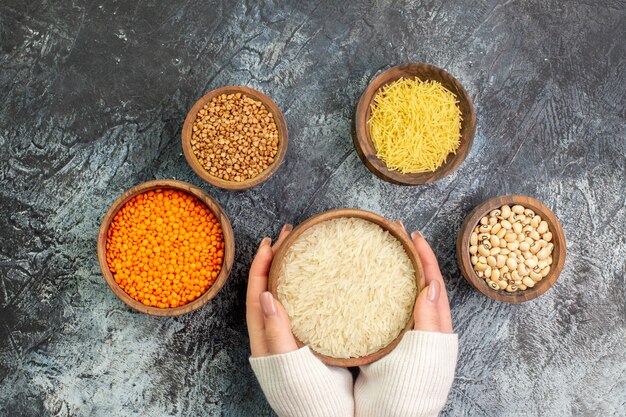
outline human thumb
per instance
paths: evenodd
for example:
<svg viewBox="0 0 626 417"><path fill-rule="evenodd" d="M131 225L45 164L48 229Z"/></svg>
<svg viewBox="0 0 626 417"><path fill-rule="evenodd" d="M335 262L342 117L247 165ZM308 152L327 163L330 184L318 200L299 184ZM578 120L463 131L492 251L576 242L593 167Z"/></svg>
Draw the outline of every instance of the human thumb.
<svg viewBox="0 0 626 417"><path fill-rule="evenodd" d="M425 289L420 292L416 301L414 312L414 329L424 331L441 332L441 326L440 319L437 307L438 300L441 292L441 284L434 279Z"/></svg>
<svg viewBox="0 0 626 417"><path fill-rule="evenodd" d="M287 353L299 349L292 333L290 323L286 312L281 304L275 299L271 293L266 291L260 295L260 302L263 313L265 328L265 335L268 349L270 354L278 354Z"/></svg>

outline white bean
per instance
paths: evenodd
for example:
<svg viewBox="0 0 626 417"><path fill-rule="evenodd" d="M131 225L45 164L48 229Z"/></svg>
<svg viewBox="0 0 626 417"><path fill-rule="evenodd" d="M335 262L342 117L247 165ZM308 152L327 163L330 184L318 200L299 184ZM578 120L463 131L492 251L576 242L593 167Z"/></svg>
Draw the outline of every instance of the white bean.
<svg viewBox="0 0 626 417"><path fill-rule="evenodd" d="M535 241L540 240L541 236L535 229L528 234L529 237Z"/></svg>
<svg viewBox="0 0 626 417"><path fill-rule="evenodd" d="M490 233L494 235L498 233L501 228L501 227L500 223L495 223L497 224L493 225L490 231Z"/></svg>
<svg viewBox="0 0 626 417"><path fill-rule="evenodd" d="M525 260L525 265L529 268L531 269L537 266L537 262L532 258L529 258Z"/></svg>
<svg viewBox="0 0 626 417"><path fill-rule="evenodd" d="M508 285L505 290L508 292L516 292L518 288L516 285Z"/></svg>
<svg viewBox="0 0 626 417"><path fill-rule="evenodd" d="M497 209L493 209L489 214L490 217L496 218L501 215L501 211Z"/></svg>
<svg viewBox="0 0 626 417"><path fill-rule="evenodd" d="M508 286L508 285L507 281L503 280L499 280L498 283L499 288L503 290L504 289Z"/></svg>
<svg viewBox="0 0 626 417"><path fill-rule="evenodd" d="M522 291L523 291L527 289L527 286L522 283L521 282L518 286L518 289Z"/></svg>
<svg viewBox="0 0 626 417"><path fill-rule="evenodd" d="M512 228L512 224L507 220L502 220L500 224L501 224L502 228L507 229L505 230L510 230Z"/></svg>
<svg viewBox="0 0 626 417"><path fill-rule="evenodd" d="M474 255L475 256L471 256L470 260L471 260L472 265L476 265L478 262L478 257Z"/></svg>
<svg viewBox="0 0 626 417"><path fill-rule="evenodd" d="M477 247L479 255L486 257L490 255L489 251L490 250L486 248L485 245L482 244Z"/></svg>
<svg viewBox="0 0 626 417"><path fill-rule="evenodd" d="M537 228L542 220L541 221L541 217L537 215L535 215L531 221L530 225L534 228Z"/></svg>
<svg viewBox="0 0 626 417"><path fill-rule="evenodd" d="M512 226L514 232L518 234L522 232L522 229L523 227L521 223L514 223Z"/></svg>
<svg viewBox="0 0 626 417"><path fill-rule="evenodd" d="M518 265L517 272L518 272L520 276L525 277L523 276L528 276L529 272L529 271L524 263L519 263Z"/></svg>
<svg viewBox="0 0 626 417"><path fill-rule="evenodd" d="M485 271L487 269L488 265L478 262L474 267L475 270L481 272Z"/></svg>
<svg viewBox="0 0 626 417"><path fill-rule="evenodd" d="M541 222L537 228L536 231L540 234L546 233L548 230L548 225L546 221L541 221Z"/></svg>
<svg viewBox="0 0 626 417"><path fill-rule="evenodd" d="M499 280L500 276L500 270L496 268L492 268L491 276L492 280L497 281Z"/></svg>
<svg viewBox="0 0 626 417"><path fill-rule="evenodd" d="M548 266L547 259L545 260L539 260L536 262L536 266L540 269L542 269Z"/></svg>
<svg viewBox="0 0 626 417"><path fill-rule="evenodd" d="M471 255L475 255L476 254L478 250L477 246L473 245L475 246L470 246L469 251Z"/></svg>
<svg viewBox="0 0 626 417"><path fill-rule="evenodd" d="M490 217L489 220L489 225L493 227L494 225L498 223L498 219L494 217Z"/></svg>
<svg viewBox="0 0 626 417"><path fill-rule="evenodd" d="M523 214L525 209L523 206L519 205L515 205L511 207L511 211L515 213L516 214Z"/></svg>
<svg viewBox="0 0 626 417"><path fill-rule="evenodd" d="M499 247L494 247L490 249L490 255L494 256L500 253L501 248Z"/></svg>
<svg viewBox="0 0 626 417"><path fill-rule="evenodd" d="M551 241L553 236L551 232L547 232L542 235L543 240L547 241L545 242L549 242Z"/></svg>
<svg viewBox="0 0 626 417"><path fill-rule="evenodd" d="M522 283L528 287L533 288L535 284L535 281L529 277L525 277L522 279Z"/></svg>
<svg viewBox="0 0 626 417"><path fill-rule="evenodd" d="M493 256L488 256L487 259L487 264L492 267L495 267L497 262L496 263L496 258Z"/></svg>
<svg viewBox="0 0 626 417"><path fill-rule="evenodd" d="M545 267L547 268L542 269L541 274L542 277L546 277L549 274L550 270L550 266Z"/></svg>
<svg viewBox="0 0 626 417"><path fill-rule="evenodd" d="M477 271L476 273L479 278L484 278L484 272L482 271Z"/></svg>
<svg viewBox="0 0 626 417"><path fill-rule="evenodd" d="M533 269L533 271L531 271L529 275L532 280L536 282L540 281L543 278L541 274L540 273L536 273Z"/></svg>
<svg viewBox="0 0 626 417"><path fill-rule="evenodd" d="M524 241L520 243L519 244L519 248L522 252L526 252L529 251L530 246L528 242Z"/></svg>
<svg viewBox="0 0 626 417"><path fill-rule="evenodd" d="M492 235L490 238L490 242L493 248L494 247L498 247L500 243L500 240L496 235Z"/></svg>
<svg viewBox="0 0 626 417"><path fill-rule="evenodd" d="M487 225L489 220L488 221L488 217L485 216L481 218L480 223L482 225Z"/></svg>
<svg viewBox="0 0 626 417"><path fill-rule="evenodd" d="M501 240L505 235L507 233L507 229L506 229L503 227L501 227L501 228L496 234Z"/></svg>
<svg viewBox="0 0 626 417"><path fill-rule="evenodd" d="M511 251L509 249L505 247L506 248L501 249L501 252L499 252L503 255L507 255L510 254Z"/></svg>
<svg viewBox="0 0 626 417"><path fill-rule="evenodd" d="M509 268L512 271L516 270L517 266L517 262L516 259L512 258L509 257L506 262L506 264Z"/></svg>
<svg viewBox="0 0 626 417"><path fill-rule="evenodd" d="M496 282L492 281L489 281L487 282L489 287L495 290L499 290L499 286Z"/></svg>
<svg viewBox="0 0 626 417"><path fill-rule="evenodd" d="M510 216L511 212L511 210L510 206L506 205L503 205L501 208L501 216L505 219L506 219Z"/></svg>
<svg viewBox="0 0 626 417"><path fill-rule="evenodd" d="M533 210L531 209L525 209L524 212L525 216L529 217L531 218L535 216L535 214Z"/></svg>
<svg viewBox="0 0 626 417"><path fill-rule="evenodd" d="M470 237L470 245L472 246L476 246L478 243L478 234L476 233L472 233L472 235Z"/></svg>
<svg viewBox="0 0 626 417"><path fill-rule="evenodd" d="M477 262L484 264L486 264L486 258L482 256L479 256L479 261Z"/></svg>
<svg viewBox="0 0 626 417"><path fill-rule="evenodd" d="M535 256L530 252L528 251L523 253L523 256L525 260L530 259L531 259Z"/></svg>
<svg viewBox="0 0 626 417"><path fill-rule="evenodd" d="M498 268L502 268L506 263L507 257L501 254L499 254L496 258L496 265Z"/></svg>
<svg viewBox="0 0 626 417"><path fill-rule="evenodd" d="M504 240L509 243L517 240L517 236L515 233L509 232L504 236Z"/></svg>
<svg viewBox="0 0 626 417"><path fill-rule="evenodd" d="M538 259L543 260L547 258L550 254L550 250L546 247L546 248L541 249L537 254Z"/></svg>
<svg viewBox="0 0 626 417"><path fill-rule="evenodd" d="M489 266L488 265L484 272L485 276L485 277L490 278L491 276L492 270L493 269Z"/></svg>
<svg viewBox="0 0 626 417"><path fill-rule="evenodd" d="M541 246L535 242L534 242L530 245L530 249L529 249L532 254L536 254L541 250Z"/></svg>
<svg viewBox="0 0 626 417"><path fill-rule="evenodd" d="M512 251L514 251L518 249L519 247L519 242L517 241L512 241L507 244L507 248Z"/></svg>

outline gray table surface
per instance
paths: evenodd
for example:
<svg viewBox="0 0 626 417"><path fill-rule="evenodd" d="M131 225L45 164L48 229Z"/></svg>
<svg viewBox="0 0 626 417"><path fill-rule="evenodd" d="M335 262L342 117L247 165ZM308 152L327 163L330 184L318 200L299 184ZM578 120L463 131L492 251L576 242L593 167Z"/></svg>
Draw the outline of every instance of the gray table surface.
<svg viewBox="0 0 626 417"><path fill-rule="evenodd" d="M265 235L274 236L284 222L295 223L332 207L355 207L371 210L423 232L438 255L450 295L454 323L461 345L457 376L444 411L444 416L622 416L626 414L625 172L626 168L626 2L617 0L578 1L456 1L244 2L74 1L53 2L1 0L0 7L0 416L272 416L248 364L248 343L244 319L247 270L258 242ZM111 203L127 188L152 179L177 178L202 187L218 199L232 220L237 242L236 264L229 281L217 298L201 310L179 318L157 319L131 311L106 287L96 260L95 246L99 223ZM405 61L424 61L446 68L463 83L474 100L478 117L477 134L470 155L458 171L433 185L413 187L394 186L377 179L362 165L351 143L351 118L359 94L380 70ZM459 274L454 255L455 236L464 217L474 206L491 196L522 193L545 201L561 220L568 240L566 265L556 285L540 299L517 306L497 303L473 291ZM179 138L186 112L199 97L214 87L243 84L268 93L284 112L291 136L286 161L268 182L245 192L221 191L202 182L184 162Z"/></svg>

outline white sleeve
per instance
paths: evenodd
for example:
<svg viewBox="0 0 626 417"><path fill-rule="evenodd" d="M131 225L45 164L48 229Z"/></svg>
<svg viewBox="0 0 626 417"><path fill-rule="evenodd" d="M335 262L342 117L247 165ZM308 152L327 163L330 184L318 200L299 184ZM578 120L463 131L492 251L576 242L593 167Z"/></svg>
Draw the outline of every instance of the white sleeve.
<svg viewBox="0 0 626 417"><path fill-rule="evenodd" d="M360 374L356 382L354 390L356 417L426 417L437 416L445 404L454 379L458 350L458 335L417 331L408 331L393 351L378 361L360 368Z"/></svg>
<svg viewBox="0 0 626 417"><path fill-rule="evenodd" d="M308 347L304 347L298 350L284 354L253 358L249 359L253 370L270 405L280 417L354 417L353 381L352 376L348 370L343 368L326 366L312 353Z"/></svg>

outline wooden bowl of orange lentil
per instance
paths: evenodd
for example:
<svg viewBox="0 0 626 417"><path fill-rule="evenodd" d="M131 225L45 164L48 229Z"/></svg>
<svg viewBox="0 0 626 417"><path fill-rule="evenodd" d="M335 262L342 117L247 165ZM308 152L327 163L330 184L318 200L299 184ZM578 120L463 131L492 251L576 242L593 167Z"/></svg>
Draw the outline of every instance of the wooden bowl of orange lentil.
<svg viewBox="0 0 626 417"><path fill-rule="evenodd" d="M220 205L203 190L184 182L172 180L156 180L141 184L127 191L115 201L104 217L99 232L97 246L99 264L106 281L117 297L135 310L155 316L175 316L193 311L201 307L214 297L224 285L231 271L234 259L234 236L229 220Z"/></svg>

